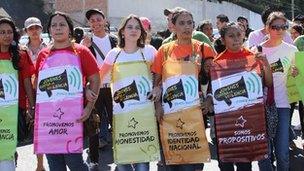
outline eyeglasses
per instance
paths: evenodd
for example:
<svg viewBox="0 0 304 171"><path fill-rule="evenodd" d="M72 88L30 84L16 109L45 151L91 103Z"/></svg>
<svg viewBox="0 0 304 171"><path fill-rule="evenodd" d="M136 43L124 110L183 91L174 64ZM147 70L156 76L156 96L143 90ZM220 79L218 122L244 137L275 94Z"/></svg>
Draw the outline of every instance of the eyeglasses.
<svg viewBox="0 0 304 171"><path fill-rule="evenodd" d="M288 29L288 25L273 25L269 27L273 30L274 30L281 31L279 30L284 30L284 31Z"/></svg>

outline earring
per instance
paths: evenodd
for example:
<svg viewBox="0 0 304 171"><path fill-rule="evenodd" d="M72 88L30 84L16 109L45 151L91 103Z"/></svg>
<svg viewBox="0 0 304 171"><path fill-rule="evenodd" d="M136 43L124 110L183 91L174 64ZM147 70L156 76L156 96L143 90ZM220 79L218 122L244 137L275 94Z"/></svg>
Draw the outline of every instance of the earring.
<svg viewBox="0 0 304 171"><path fill-rule="evenodd" d="M123 38L121 39L124 39L124 35L120 36Z"/></svg>

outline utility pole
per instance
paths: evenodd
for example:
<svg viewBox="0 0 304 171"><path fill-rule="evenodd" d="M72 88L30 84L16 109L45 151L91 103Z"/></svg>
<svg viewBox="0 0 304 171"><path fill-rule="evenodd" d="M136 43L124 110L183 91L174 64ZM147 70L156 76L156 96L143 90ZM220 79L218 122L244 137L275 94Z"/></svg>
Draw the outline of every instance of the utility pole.
<svg viewBox="0 0 304 171"><path fill-rule="evenodd" d="M291 0L291 9L292 19L294 19L294 0Z"/></svg>

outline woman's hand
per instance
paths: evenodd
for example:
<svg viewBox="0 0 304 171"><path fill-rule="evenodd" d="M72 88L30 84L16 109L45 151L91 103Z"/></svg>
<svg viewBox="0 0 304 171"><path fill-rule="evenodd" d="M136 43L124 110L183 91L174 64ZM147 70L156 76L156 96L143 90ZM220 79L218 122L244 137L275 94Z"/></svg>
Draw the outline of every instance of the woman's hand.
<svg viewBox="0 0 304 171"><path fill-rule="evenodd" d="M206 100L201 104L202 111L203 115L209 114L207 113L210 112L210 113L214 111L213 100L211 96L207 96Z"/></svg>
<svg viewBox="0 0 304 171"><path fill-rule="evenodd" d="M255 59L258 61L261 61L264 66L265 66L269 65L268 60L267 61L266 55L261 52L257 52L255 55Z"/></svg>
<svg viewBox="0 0 304 171"><path fill-rule="evenodd" d="M291 74L294 78L295 77L299 74L299 72L296 66L292 65L294 66L291 66Z"/></svg>
<svg viewBox="0 0 304 171"><path fill-rule="evenodd" d="M147 99L151 100L152 101L159 101L161 98L162 92L162 88L159 86L155 87L154 87L152 91L147 95Z"/></svg>
<svg viewBox="0 0 304 171"><path fill-rule="evenodd" d="M97 100L98 96L98 95L88 88L86 88L85 95L86 99L90 102L95 102Z"/></svg>
<svg viewBox="0 0 304 171"><path fill-rule="evenodd" d="M163 108L160 101L159 101L155 103L155 112L156 118L159 124L163 123L162 122L164 113Z"/></svg>
<svg viewBox="0 0 304 171"><path fill-rule="evenodd" d="M86 34L81 42L81 44L87 47L90 47L92 45L92 41L90 36L87 35Z"/></svg>
<svg viewBox="0 0 304 171"><path fill-rule="evenodd" d="M91 110L88 106L83 109L82 116L78 119L75 121L79 123L82 122L86 121L89 117L91 113L92 109Z"/></svg>

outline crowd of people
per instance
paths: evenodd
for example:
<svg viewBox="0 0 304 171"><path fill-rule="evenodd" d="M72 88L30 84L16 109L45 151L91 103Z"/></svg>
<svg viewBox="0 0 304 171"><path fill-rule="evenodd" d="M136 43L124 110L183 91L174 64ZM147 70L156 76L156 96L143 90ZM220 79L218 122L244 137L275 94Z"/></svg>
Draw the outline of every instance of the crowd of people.
<svg viewBox="0 0 304 171"><path fill-rule="evenodd" d="M291 119L297 104L300 117L300 125L295 128L301 130L302 136L302 144L304 149L304 133L303 104L300 97L294 101L290 101L288 95L287 80L290 75L294 78L301 74L295 63L295 53L304 50L304 18L295 18L290 27L287 19L282 12L268 8L261 15L264 27L257 30L249 29L249 20L243 16L238 17L237 21L231 22L226 14L221 14L216 17L216 26L220 33L216 38L213 33L213 26L211 20L204 20L196 26L191 12L181 7L177 7L173 9L165 9L164 14L167 20L167 30L156 35L152 33L152 22L147 17L141 17L131 14L122 20L117 36L109 33L109 24L106 17L100 9L90 9L84 14L92 32L87 33L80 27L74 28L72 20L66 13L56 12L50 16L46 29L50 36L50 42L44 42L41 36L43 29L40 19L33 17L28 18L24 23L24 30L30 39L26 45L19 45L19 35L13 20L5 17L0 19L0 159L0 170L14 171L18 163L17 145L29 138L34 140L35 150L37 157L37 171L45 170L43 163L43 155L46 155L50 171L65 170L67 166L72 171L98 170L99 156L99 151L108 146L117 145L111 137L120 136L118 126L123 123L118 116L140 113L137 107L129 108L125 101L136 98L127 92L133 89L128 79L146 78L150 89L143 95L137 91L139 105L152 105L151 113L148 109L145 118L151 118L151 124L155 126L156 132L160 138L163 131L163 124L170 111L179 112L199 106L204 119L200 121L206 128L210 126L212 142L217 146L218 138L215 130L217 123L214 118L214 91L211 82L211 69L214 63L221 61L231 61L247 57L251 57L258 62L262 71L260 75L264 89L265 106L273 104L277 114L275 123L270 122L271 118L265 118L267 128L272 127L274 131L267 131L267 152L266 157L258 161L259 169L267 171L275 170L286 171L290 170L289 153L289 147L294 148L295 133L291 125ZM73 124L83 124L84 136L88 143L89 164L85 163L82 157L82 151L61 153L44 153L37 150L40 145L55 146L58 144L42 144L48 141L41 141L38 137L42 131L38 118L43 119L44 114L52 116L60 104L68 110L74 111L77 106L67 105L71 100L80 98L81 103L78 118L74 118ZM198 84L196 91L200 96L192 101L184 97L184 101L188 102L184 107L167 110L166 104L173 101L168 94L172 93L173 98L179 96L177 91L166 92L173 85L171 80L183 80L185 75L193 78ZM158 167L172 171L190 171L203 170L204 163L194 163L168 164L163 141L169 141L161 137L159 143L159 156ZM120 151L113 148L118 171L128 170L145 171L149 170L149 162L153 160L139 160L135 162L121 162ZM60 79L65 76L57 76L59 70L66 74L70 71L71 66L80 72L82 87L74 91L69 90L69 85L64 87ZM240 162L222 161L218 158L220 170L227 171L234 170L234 164L240 171L248 171L252 169L251 161ZM18 96L6 96L7 91L5 81L7 77L17 79ZM57 94L60 99L52 98L56 89L67 89L70 93L63 96ZM15 141L4 138L9 128ZM286 59L280 68L276 61ZM6 123L7 114L12 119ZM196 102L200 97L201 103ZM47 107L46 102L52 104ZM2 127L1 122L6 122ZM59 80L60 84L54 83ZM129 149L128 153L133 154Z"/></svg>

